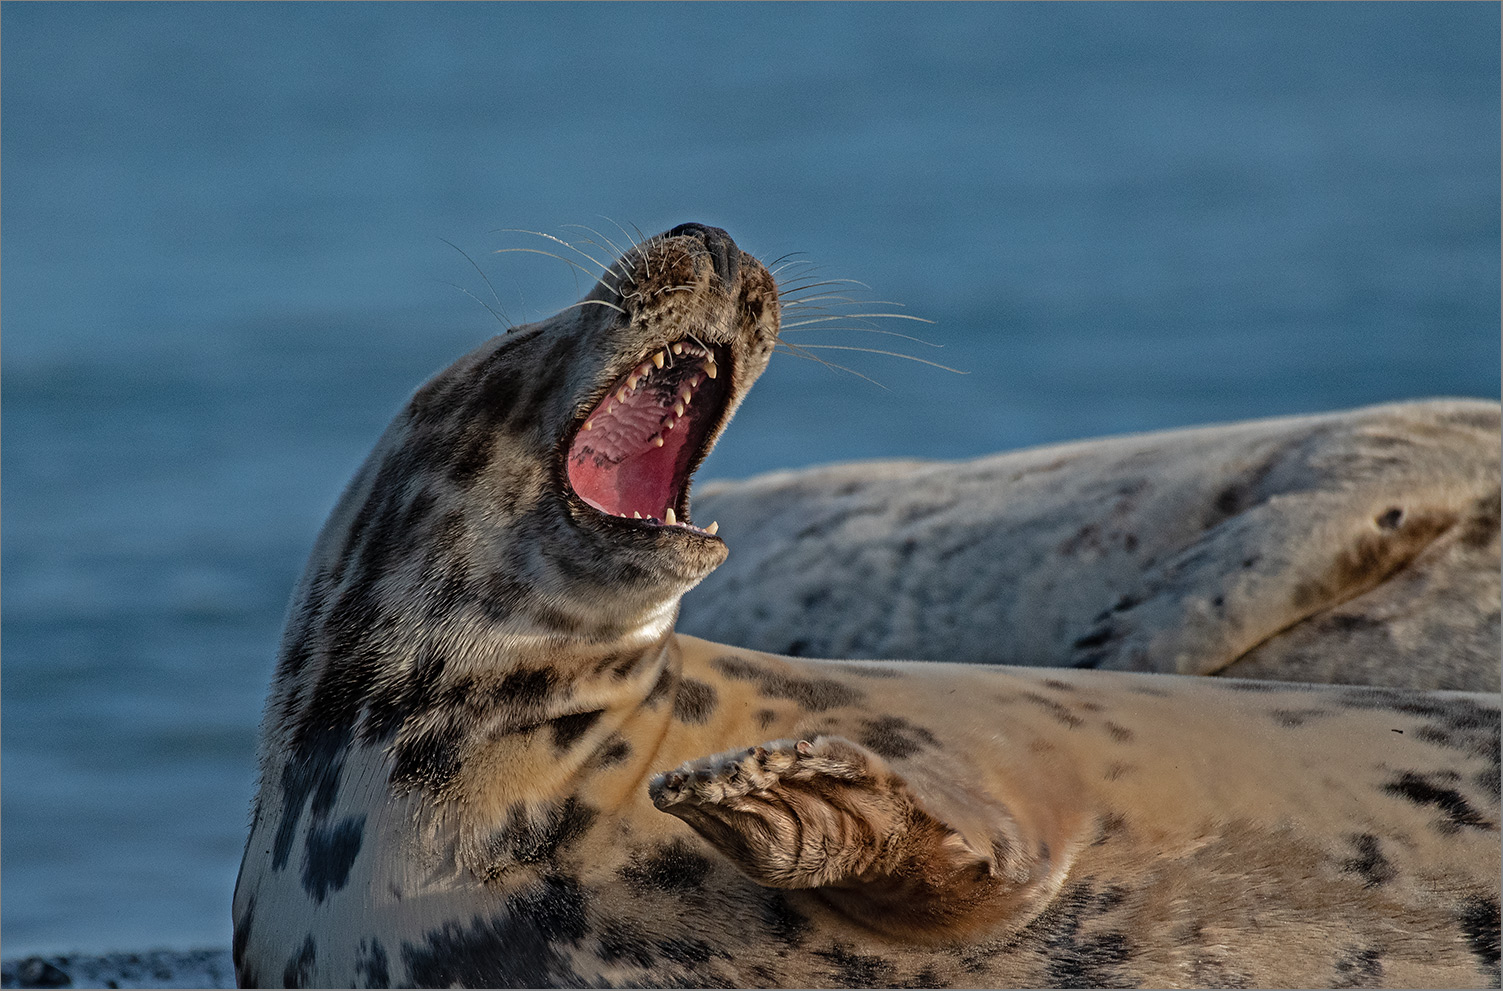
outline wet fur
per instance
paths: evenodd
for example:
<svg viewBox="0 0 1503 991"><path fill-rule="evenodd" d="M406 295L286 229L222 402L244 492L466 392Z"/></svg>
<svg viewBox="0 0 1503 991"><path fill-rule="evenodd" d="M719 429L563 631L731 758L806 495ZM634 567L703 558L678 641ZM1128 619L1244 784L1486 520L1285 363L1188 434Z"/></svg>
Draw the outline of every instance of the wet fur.
<svg viewBox="0 0 1503 991"><path fill-rule="evenodd" d="M605 519L569 498L559 472L567 436L624 368L685 331L733 346L736 399L763 368L777 331L777 286L720 231L691 226L654 240L618 264L583 306L489 343L424 385L390 427L331 515L295 594L262 730L261 783L234 903L236 973L242 986L756 985L847 986L1479 984L1498 981L1498 697L1077 671L801 661L719 646L670 631L679 597L725 557L720 541Z"/></svg>

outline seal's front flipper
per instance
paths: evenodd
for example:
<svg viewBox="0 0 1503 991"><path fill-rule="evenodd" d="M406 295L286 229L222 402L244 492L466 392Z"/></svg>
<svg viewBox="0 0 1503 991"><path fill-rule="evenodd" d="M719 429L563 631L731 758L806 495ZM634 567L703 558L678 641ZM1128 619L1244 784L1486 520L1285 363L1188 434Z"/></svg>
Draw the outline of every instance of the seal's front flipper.
<svg viewBox="0 0 1503 991"><path fill-rule="evenodd" d="M657 808L681 818L760 884L779 888L816 889L829 904L865 924L897 936L912 936L943 927L948 936L1009 917L1025 922L1040 894L1053 893L1064 865L1050 862L1047 843L1041 849L1027 840L1003 807L959 789L925 789L925 799L876 754L841 737L821 736L811 741L783 740L690 762L651 781L648 792Z"/></svg>

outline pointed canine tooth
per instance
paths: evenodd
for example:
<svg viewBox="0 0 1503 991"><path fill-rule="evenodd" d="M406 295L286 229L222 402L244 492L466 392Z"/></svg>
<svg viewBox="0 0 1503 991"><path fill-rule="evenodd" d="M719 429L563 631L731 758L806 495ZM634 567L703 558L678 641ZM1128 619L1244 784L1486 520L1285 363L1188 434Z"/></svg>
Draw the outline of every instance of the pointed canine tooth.
<svg viewBox="0 0 1503 991"><path fill-rule="evenodd" d="M691 400L693 395L692 388L688 385L683 385L678 394L680 399L687 405Z"/></svg>
<svg viewBox="0 0 1503 991"><path fill-rule="evenodd" d="M629 391L635 391L639 381L639 376L633 375L627 379L626 388Z"/></svg>
<svg viewBox="0 0 1503 991"><path fill-rule="evenodd" d="M642 519L642 516L639 511L633 511L633 519Z"/></svg>
<svg viewBox="0 0 1503 991"><path fill-rule="evenodd" d="M654 435L651 439L652 444L657 447L663 447L665 442L660 432L659 434Z"/></svg>
<svg viewBox="0 0 1503 991"><path fill-rule="evenodd" d="M676 515L673 509L670 507L665 510L664 520L666 524L672 525L677 523Z"/></svg>
<svg viewBox="0 0 1503 991"><path fill-rule="evenodd" d="M718 372L717 365L712 361L707 361L703 366L706 376L711 379L716 379Z"/></svg>
<svg viewBox="0 0 1503 991"><path fill-rule="evenodd" d="M685 408L683 401L675 401L673 408L675 415L682 416Z"/></svg>
<svg viewBox="0 0 1503 991"><path fill-rule="evenodd" d="M718 521L714 521L706 528L705 532L711 535L718 533Z"/></svg>
<svg viewBox="0 0 1503 991"><path fill-rule="evenodd" d="M690 381L691 385L696 388L699 386L704 379L704 376L696 374Z"/></svg>
<svg viewBox="0 0 1503 991"><path fill-rule="evenodd" d="M655 367L660 369L664 366L665 358L665 354L662 350L653 355L651 360Z"/></svg>

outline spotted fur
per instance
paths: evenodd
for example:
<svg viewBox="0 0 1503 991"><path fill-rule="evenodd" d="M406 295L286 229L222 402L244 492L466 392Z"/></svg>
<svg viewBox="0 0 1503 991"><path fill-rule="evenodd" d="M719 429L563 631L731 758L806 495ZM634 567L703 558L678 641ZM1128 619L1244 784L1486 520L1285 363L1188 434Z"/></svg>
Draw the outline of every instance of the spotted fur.
<svg viewBox="0 0 1503 991"><path fill-rule="evenodd" d="M958 462L881 461L819 467L703 486L697 504L718 519L738 553L685 598L679 631L755 649L800 656L901 659L918 656L976 663L1083 667L1430 689L1492 691L1503 677L1499 521L1501 407L1497 401L1441 399L1054 445Z"/></svg>
<svg viewBox="0 0 1503 991"><path fill-rule="evenodd" d="M1472 985L1498 982L1498 696L945 664L812 662L720 646L671 631L679 598L725 557L725 545L705 530L598 511L571 491L568 460L584 424L643 359L689 334L719 359L724 388L692 460L699 459L766 362L778 329L778 291L769 273L721 231L687 224L628 252L581 306L488 343L424 385L389 428L326 524L294 597L261 736L261 782L234 905L236 975L243 986L543 986Z"/></svg>

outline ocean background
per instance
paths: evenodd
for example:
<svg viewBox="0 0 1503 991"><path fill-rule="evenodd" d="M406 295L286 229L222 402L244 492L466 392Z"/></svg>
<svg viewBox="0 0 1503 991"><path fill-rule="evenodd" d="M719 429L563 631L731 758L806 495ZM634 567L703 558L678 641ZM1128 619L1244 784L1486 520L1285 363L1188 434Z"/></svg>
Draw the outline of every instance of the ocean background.
<svg viewBox="0 0 1503 991"><path fill-rule="evenodd" d="M764 260L796 252L820 278L860 280L844 312L902 312L935 321L864 320L929 344L845 329L797 331L797 343L904 350L967 375L873 353L818 351L882 383L779 356L700 475L706 479L867 456L961 457L1060 440L1437 395L1500 395L1500 7L1496 4L616 6L574 5L6 5L0 9L3 501L0 739L0 921L3 953L224 945L254 778L255 733L287 596L324 515L389 418L429 374L501 328L479 297L513 323L542 318L586 292L588 280L557 259L497 248L565 249L509 228L548 232L592 250L625 227L651 233L690 220L721 226Z"/></svg>

